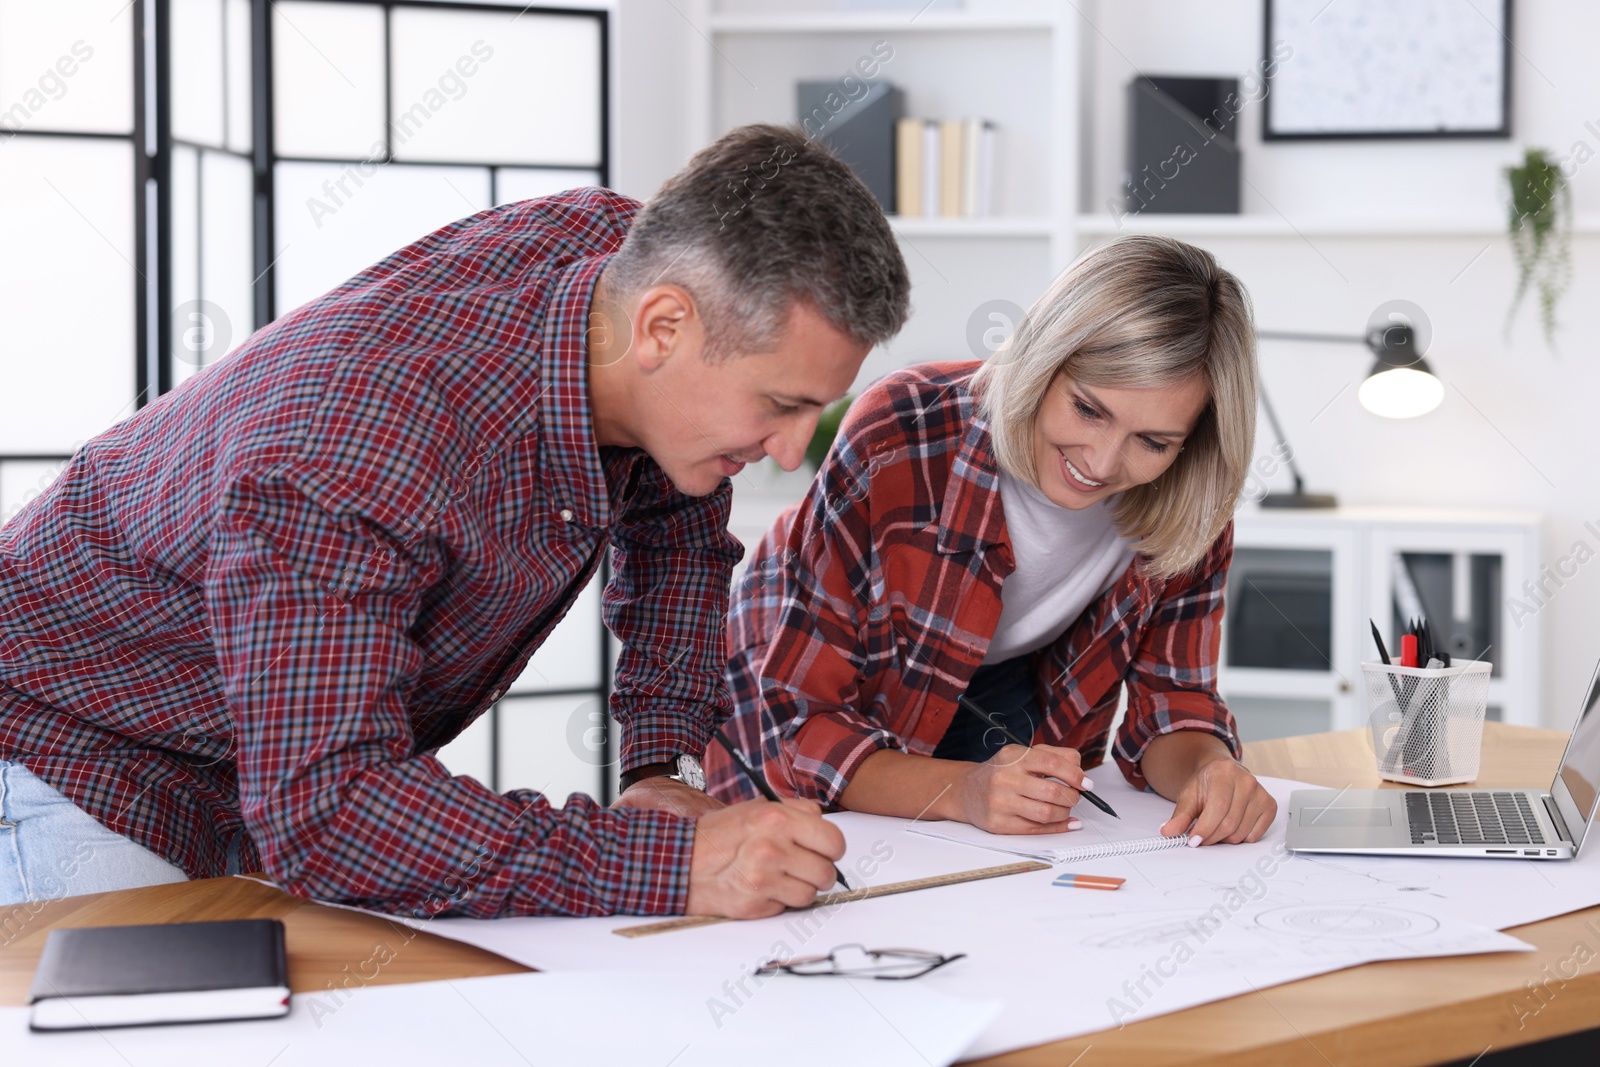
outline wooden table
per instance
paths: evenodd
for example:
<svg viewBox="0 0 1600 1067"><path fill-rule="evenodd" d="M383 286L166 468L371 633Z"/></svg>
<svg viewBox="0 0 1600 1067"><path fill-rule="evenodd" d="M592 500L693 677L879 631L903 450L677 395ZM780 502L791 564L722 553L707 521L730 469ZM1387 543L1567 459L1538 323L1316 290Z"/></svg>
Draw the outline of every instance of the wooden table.
<svg viewBox="0 0 1600 1067"><path fill-rule="evenodd" d="M1415 1065L1462 1060L1600 1026L1600 907L1516 928L1511 933L1537 946L1538 952L1372 963L1129 1024L1125 1028L1023 1050L984 1062L1009 1065L1200 1064ZM59 927L257 917L278 917L285 922L292 983L295 992L527 971L493 954L366 915L310 904L249 880L224 878L72 898L0 910L0 1004L23 1004L47 930ZM1347 731L1247 744L1246 761L1255 772L1335 787L1379 786L1366 731ZM1488 723L1479 787L1542 786L1551 781L1566 734ZM1564 961L1570 974L1576 944L1592 949L1579 973L1554 990L1537 1013L1524 1013L1520 1030L1518 1006L1533 1005L1526 982L1545 983Z"/></svg>

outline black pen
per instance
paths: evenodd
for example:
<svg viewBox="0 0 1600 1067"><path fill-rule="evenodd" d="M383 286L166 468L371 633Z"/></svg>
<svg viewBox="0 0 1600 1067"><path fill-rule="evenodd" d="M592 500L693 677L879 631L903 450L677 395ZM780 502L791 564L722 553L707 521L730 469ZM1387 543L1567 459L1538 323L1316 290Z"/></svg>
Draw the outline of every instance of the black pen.
<svg viewBox="0 0 1600 1067"><path fill-rule="evenodd" d="M958 698L958 703L966 708L1002 735L1010 743L1031 749L1030 743L1021 739L1001 721L982 708L967 696L963 695ZM1077 788L1081 796L1106 813L1116 818L1120 818L1111 806L1095 794L1087 789Z"/></svg>
<svg viewBox="0 0 1600 1067"><path fill-rule="evenodd" d="M1369 619L1369 623L1377 648L1380 658L1384 665L1391 665L1391 660L1380 632L1376 625L1375 621Z"/></svg>
<svg viewBox="0 0 1600 1067"><path fill-rule="evenodd" d="M1368 619L1381 661L1387 666L1392 665L1390 656L1375 622ZM1391 674L1387 676L1397 702L1397 707L1401 707L1402 698L1397 677Z"/></svg>
<svg viewBox="0 0 1600 1067"><path fill-rule="evenodd" d="M780 798L750 764L744 754L731 744L719 729L714 732L714 738L728 753L734 762L748 779L768 801L781 802ZM848 891L854 891L838 867L833 865L837 881Z"/></svg>

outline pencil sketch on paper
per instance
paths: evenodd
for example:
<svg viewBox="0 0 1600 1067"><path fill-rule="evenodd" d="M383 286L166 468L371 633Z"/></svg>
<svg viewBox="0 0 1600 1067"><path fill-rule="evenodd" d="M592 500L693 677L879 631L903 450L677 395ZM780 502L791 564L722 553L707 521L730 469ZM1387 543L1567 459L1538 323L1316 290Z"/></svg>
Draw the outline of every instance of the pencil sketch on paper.
<svg viewBox="0 0 1600 1067"><path fill-rule="evenodd" d="M1258 912L1254 919L1257 932L1307 939L1332 938L1343 940L1390 940L1427 936L1436 932L1440 925L1437 919L1424 914L1374 903L1357 904L1327 904L1287 905Z"/></svg>
<svg viewBox="0 0 1600 1067"><path fill-rule="evenodd" d="M1475 936L1467 930L1449 929L1436 917L1379 901L1290 903L1270 906L1248 905L1235 914L1219 915L1212 911L1148 913L1142 915L1057 917L1050 925L1062 928L1093 922L1094 928L1075 934L1076 943L1085 951L1113 954L1185 947L1185 957L1202 958L1204 967L1227 970L1269 958L1306 958L1354 956L1380 958L1461 951ZM1125 921L1109 927L1101 925L1108 918L1121 918Z"/></svg>

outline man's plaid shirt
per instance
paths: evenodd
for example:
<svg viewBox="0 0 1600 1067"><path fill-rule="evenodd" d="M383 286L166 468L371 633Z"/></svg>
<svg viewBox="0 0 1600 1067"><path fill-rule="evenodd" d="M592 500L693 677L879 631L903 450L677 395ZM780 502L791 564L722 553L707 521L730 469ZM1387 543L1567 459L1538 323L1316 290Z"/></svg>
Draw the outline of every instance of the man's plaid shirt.
<svg viewBox="0 0 1600 1067"><path fill-rule="evenodd" d="M663 812L610 811L580 796L560 808L530 789L497 795L474 779L453 777L433 754L493 703L572 604L610 545L616 574L603 596L605 618L622 643L611 710L623 725L622 768L703 750L714 723L728 714L722 640L730 573L742 550L726 530L729 486L701 500L679 494L644 452L596 447L586 381L585 329L597 276L623 240L638 203L595 188L493 209L440 229L260 331L236 352L83 447L55 483L0 531L0 758L20 762L97 818L199 877L223 873L230 845L296 894L396 910L476 916L682 912L693 824Z"/></svg>

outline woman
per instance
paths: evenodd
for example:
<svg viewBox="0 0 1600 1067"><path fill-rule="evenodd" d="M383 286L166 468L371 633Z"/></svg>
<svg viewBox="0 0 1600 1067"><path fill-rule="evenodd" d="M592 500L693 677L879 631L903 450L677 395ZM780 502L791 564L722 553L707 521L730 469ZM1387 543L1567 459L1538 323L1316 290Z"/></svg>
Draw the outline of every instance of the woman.
<svg viewBox="0 0 1600 1067"><path fill-rule="evenodd" d="M891 374L857 400L805 501L778 519L733 592L728 676L737 709L726 730L778 792L866 813L965 821L996 833L1051 833L1077 828L1078 790L1094 788L1082 771L1102 762L1123 683L1129 703L1113 752L1127 780L1176 802L1163 834L1190 834L1190 844L1259 840L1277 806L1240 762L1235 721L1215 690L1225 575L1232 555L1232 516L1251 456L1256 398L1253 324L1243 286L1201 249L1165 238L1133 235L1099 248L1072 265L1030 311L1007 346L986 363L931 363ZM706 764L714 795L730 800L754 794L715 745ZM964 693L1033 745L1013 746L956 703Z"/></svg>

